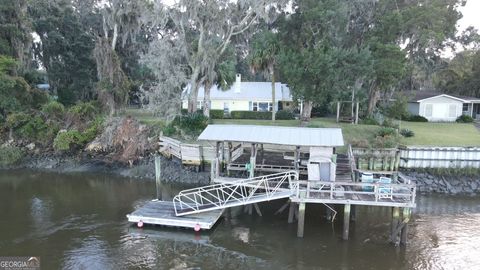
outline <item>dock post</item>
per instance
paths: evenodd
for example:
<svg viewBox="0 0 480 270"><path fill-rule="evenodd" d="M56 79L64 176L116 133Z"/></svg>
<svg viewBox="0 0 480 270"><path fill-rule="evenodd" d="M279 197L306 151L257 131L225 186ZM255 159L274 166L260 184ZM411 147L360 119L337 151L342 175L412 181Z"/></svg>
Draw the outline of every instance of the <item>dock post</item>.
<svg viewBox="0 0 480 270"><path fill-rule="evenodd" d="M400 243L403 245L407 245L408 237L408 222L410 218L410 208L405 207L404 209L403 207L403 217L404 223L401 232L401 238Z"/></svg>
<svg viewBox="0 0 480 270"><path fill-rule="evenodd" d="M290 200L289 211L288 218L288 222L289 224L293 223L295 211L295 203L291 201Z"/></svg>
<svg viewBox="0 0 480 270"><path fill-rule="evenodd" d="M162 199L161 188L161 158L159 155L155 155L155 170L156 186L157 200L161 200Z"/></svg>
<svg viewBox="0 0 480 270"><path fill-rule="evenodd" d="M354 205L351 205L350 217L350 221L355 222L356 220L356 207L358 206Z"/></svg>
<svg viewBox="0 0 480 270"><path fill-rule="evenodd" d="M350 215L350 211L351 205L349 204L345 204L344 207L344 214L343 231L343 240L348 240L349 236L349 231Z"/></svg>
<svg viewBox="0 0 480 270"><path fill-rule="evenodd" d="M399 225L400 217L400 212L399 207L393 207L392 210L392 216L391 233L391 237L390 239L392 243L397 244L398 234L397 229Z"/></svg>
<svg viewBox="0 0 480 270"><path fill-rule="evenodd" d="M299 205L298 226L297 231L297 237L303 237L304 235L304 229L305 211L305 202L300 202Z"/></svg>
<svg viewBox="0 0 480 270"><path fill-rule="evenodd" d="M306 206L304 200L303 200L305 197L306 196L305 191L303 191L299 193L300 201L298 204L298 212L297 216L298 220L297 231L297 237L303 237L304 233L305 210Z"/></svg>

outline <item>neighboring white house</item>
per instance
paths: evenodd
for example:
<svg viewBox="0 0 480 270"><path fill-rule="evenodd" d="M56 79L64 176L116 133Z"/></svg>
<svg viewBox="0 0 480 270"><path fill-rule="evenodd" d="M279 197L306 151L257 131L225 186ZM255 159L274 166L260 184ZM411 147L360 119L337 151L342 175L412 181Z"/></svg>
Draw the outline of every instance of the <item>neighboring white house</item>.
<svg viewBox="0 0 480 270"><path fill-rule="evenodd" d="M233 111L272 111L272 87L271 82L241 82L241 74L237 74L235 83L227 90L222 90L215 85L211 89L210 97L212 110L223 110L227 113ZM275 83L275 100L277 104L277 110L293 108L293 102L290 90L286 84L279 83ZM197 104L197 108L199 109L203 108L204 96L204 87L202 86L199 90ZM189 89L188 86L182 98L182 109L188 109L188 93Z"/></svg>
<svg viewBox="0 0 480 270"><path fill-rule="evenodd" d="M443 94L438 92L420 91L411 91L406 94L408 101L408 111L413 115L419 115L424 117L433 122L448 122L455 121L459 116L463 114L471 116L476 119L480 119L480 98L460 96L448 94Z"/></svg>

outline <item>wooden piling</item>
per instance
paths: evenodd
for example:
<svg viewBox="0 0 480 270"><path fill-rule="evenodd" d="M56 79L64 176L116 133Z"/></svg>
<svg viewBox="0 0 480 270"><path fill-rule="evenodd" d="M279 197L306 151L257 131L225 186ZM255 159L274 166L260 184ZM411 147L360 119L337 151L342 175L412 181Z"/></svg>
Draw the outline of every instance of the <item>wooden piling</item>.
<svg viewBox="0 0 480 270"><path fill-rule="evenodd" d="M351 204L350 217L350 221L355 222L356 220L356 207L358 206L352 205Z"/></svg>
<svg viewBox="0 0 480 270"><path fill-rule="evenodd" d="M295 204L297 203L291 202L290 203L289 209L288 220L288 224L293 223L295 211Z"/></svg>
<svg viewBox="0 0 480 270"><path fill-rule="evenodd" d="M345 204L344 207L344 214L343 231L343 240L348 240L349 236L349 232L350 214L350 204Z"/></svg>
<svg viewBox="0 0 480 270"><path fill-rule="evenodd" d="M158 155L156 155L155 158L155 172L156 184L156 188L157 200L161 200L162 199L161 188L161 157Z"/></svg>
<svg viewBox="0 0 480 270"><path fill-rule="evenodd" d="M403 222L404 222L401 232L400 244L405 245L407 245L408 239L408 222L410 218L410 208L403 208Z"/></svg>
<svg viewBox="0 0 480 270"><path fill-rule="evenodd" d="M299 211L298 222L297 233L297 237L303 237L304 235L304 229L305 211L305 204L306 203L303 202L299 203Z"/></svg>
<svg viewBox="0 0 480 270"><path fill-rule="evenodd" d="M400 219L400 212L399 207L392 207L392 217L391 232L391 236L390 238L391 242L396 244L398 241L398 234L397 229L399 225Z"/></svg>

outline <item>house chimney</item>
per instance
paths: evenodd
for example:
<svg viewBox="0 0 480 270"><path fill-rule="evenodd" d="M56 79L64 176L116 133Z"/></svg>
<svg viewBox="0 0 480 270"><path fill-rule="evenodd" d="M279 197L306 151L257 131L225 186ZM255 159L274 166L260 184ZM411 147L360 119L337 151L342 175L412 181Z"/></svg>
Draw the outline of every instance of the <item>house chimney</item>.
<svg viewBox="0 0 480 270"><path fill-rule="evenodd" d="M237 73L236 75L236 79L234 92L237 93L241 93L241 74Z"/></svg>

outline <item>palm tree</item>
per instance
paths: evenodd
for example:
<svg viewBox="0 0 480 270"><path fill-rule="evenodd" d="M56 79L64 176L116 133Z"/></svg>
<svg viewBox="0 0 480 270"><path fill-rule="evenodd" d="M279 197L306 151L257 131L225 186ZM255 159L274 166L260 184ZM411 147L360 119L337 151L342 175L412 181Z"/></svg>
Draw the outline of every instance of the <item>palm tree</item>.
<svg viewBox="0 0 480 270"><path fill-rule="evenodd" d="M275 34L269 31L264 31L258 34L257 34L252 43L251 52L248 61L253 73L258 72L263 72L266 77L270 76L272 88L272 121L275 121L276 108L275 97L275 77L274 70L276 63L276 58L279 51L279 44Z"/></svg>

